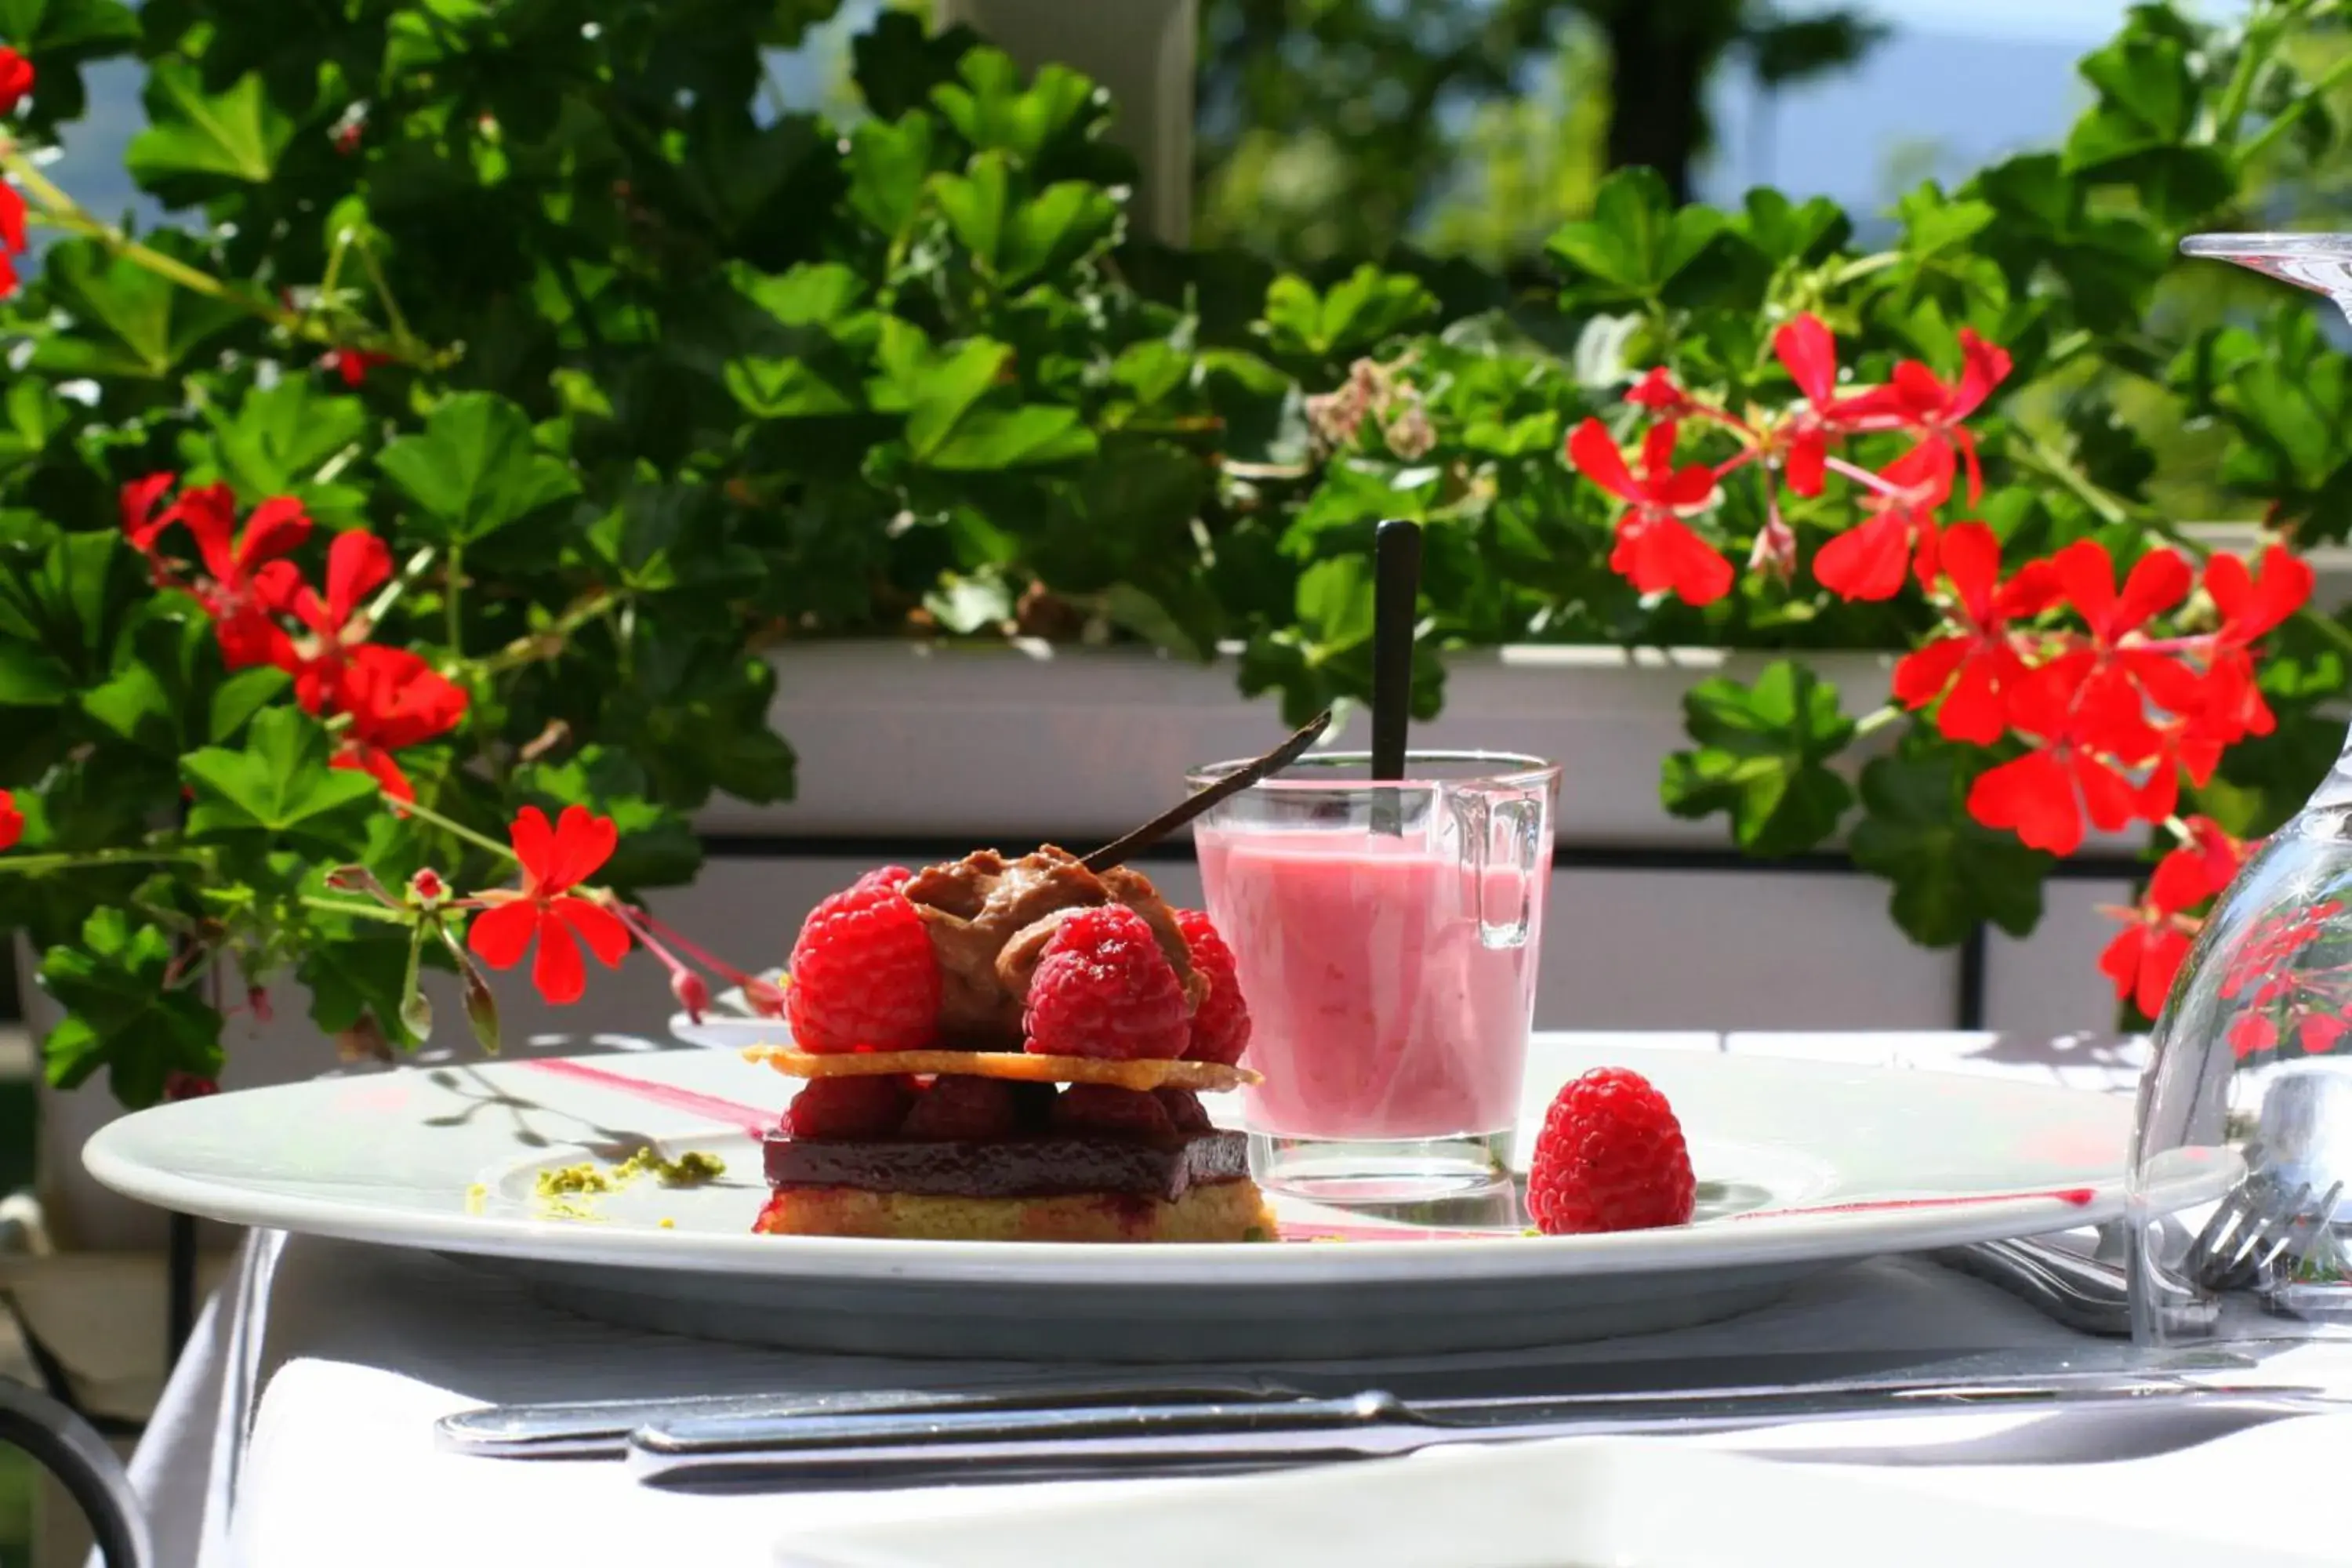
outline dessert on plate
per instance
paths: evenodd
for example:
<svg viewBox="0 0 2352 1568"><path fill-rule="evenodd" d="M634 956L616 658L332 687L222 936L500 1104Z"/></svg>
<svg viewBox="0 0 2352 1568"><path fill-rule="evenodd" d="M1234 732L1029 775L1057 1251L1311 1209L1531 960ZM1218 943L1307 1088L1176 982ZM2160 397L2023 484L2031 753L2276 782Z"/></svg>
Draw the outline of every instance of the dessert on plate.
<svg viewBox="0 0 2352 1568"><path fill-rule="evenodd" d="M1197 1095L1252 1080L1241 1063L1251 1028L1230 953L1203 914L1171 909L1143 875L1118 865L1099 870L1050 845L1014 859L988 849L917 872L886 867L827 899L811 913L793 949L785 1005L793 1041L750 1053L803 1083L765 1145L771 1195L754 1227L762 1233L965 1240L1227 1242L1272 1238L1274 1224L1248 1172L1244 1135L1214 1127Z"/></svg>

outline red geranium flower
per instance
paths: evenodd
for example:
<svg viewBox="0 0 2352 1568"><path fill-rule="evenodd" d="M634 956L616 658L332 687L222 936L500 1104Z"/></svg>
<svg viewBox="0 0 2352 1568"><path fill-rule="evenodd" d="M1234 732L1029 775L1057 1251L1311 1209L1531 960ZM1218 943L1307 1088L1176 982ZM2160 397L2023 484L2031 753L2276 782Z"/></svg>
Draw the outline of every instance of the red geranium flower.
<svg viewBox="0 0 2352 1568"><path fill-rule="evenodd" d="M0 790L0 852L14 847L21 840L25 825L24 816L16 804L11 792Z"/></svg>
<svg viewBox="0 0 2352 1568"><path fill-rule="evenodd" d="M176 504L142 531L152 555L157 534L174 521L184 525L195 541L205 574L192 591L213 616L226 663L233 669L268 664L291 668L296 664L291 640L272 617L271 609L284 596L285 572L266 574L265 569L305 542L311 527L299 501L290 497L271 498L256 507L241 531L237 526L233 491L224 483L185 490ZM125 495L127 523L134 497ZM138 486L152 486L152 476Z"/></svg>
<svg viewBox="0 0 2352 1568"><path fill-rule="evenodd" d="M468 705L466 691L436 673L423 658L405 650L364 644L347 651L331 705L351 719L332 766L368 772L395 801L414 800L415 789L391 753L446 733L461 721Z"/></svg>
<svg viewBox="0 0 2352 1568"><path fill-rule="evenodd" d="M1664 366L1653 368L1624 395L1625 401L1649 409L1661 416L1678 417L1691 407L1691 400Z"/></svg>
<svg viewBox="0 0 2352 1568"><path fill-rule="evenodd" d="M500 890L477 895L488 906L473 919L467 935L467 946L490 966L503 971L517 964L536 940L538 952L532 975L534 984L549 1002L561 1005L577 1001L585 990L586 971L580 949L583 942L607 968L618 965L632 942L626 925L601 903L572 893L572 889L606 863L618 839L613 819L591 815L583 805L568 805L552 827L540 807L525 806L510 827L510 840L524 874L520 891Z"/></svg>
<svg viewBox="0 0 2352 1568"><path fill-rule="evenodd" d="M2087 722L2076 701L2095 656L2085 653L2063 656L2032 670L2011 686L2007 705L2011 724L2037 739L2037 750L1981 773L1972 784L1967 804L1971 816L1987 826L2012 829L2025 846L2062 856L2072 854L2083 843L2085 816L2100 831L2118 831L2142 814L2138 790L2111 762L2105 738L2116 728L2110 715L2095 724Z"/></svg>
<svg viewBox="0 0 2352 1568"><path fill-rule="evenodd" d="M1836 404L1837 365L1835 338L1817 316L1806 312L1779 329L1773 336L1774 352L1810 405L1788 428L1783 472L1791 489L1801 496L1818 496L1824 486L1829 412Z"/></svg>
<svg viewBox="0 0 2352 1568"><path fill-rule="evenodd" d="M1929 575L1937 529L1932 519L1896 504L1883 509L1868 520L1838 534L1822 546L1814 558L1813 575L1822 585L1847 601L1881 601L1894 597L1907 581L1916 562L1923 576Z"/></svg>
<svg viewBox="0 0 2352 1568"><path fill-rule="evenodd" d="M0 115L13 114L34 89L36 79L35 68L27 58L13 47L0 45Z"/></svg>
<svg viewBox="0 0 2352 1568"><path fill-rule="evenodd" d="M1715 492L1716 470L1703 463L1675 468L1673 458L1678 426L1670 419L1653 426L1643 439L1643 475L1637 480L1601 421L1590 417L1569 437L1568 455L1577 468L1596 486L1629 503L1631 510L1621 518L1610 564L1644 594L1673 592L1693 605L1708 604L1729 591L1734 575L1729 563L1675 516L1676 510L1704 505Z"/></svg>
<svg viewBox="0 0 2352 1568"><path fill-rule="evenodd" d="M274 580L270 587L278 596L275 606L296 616L312 636L297 648L296 693L301 707L317 714L331 700L352 646L363 640L369 626L359 612L365 599L392 577L391 552L382 540L362 528L339 534L329 548L324 599L305 582Z"/></svg>
<svg viewBox="0 0 2352 1568"><path fill-rule="evenodd" d="M368 372L375 366L393 363L394 355L353 348L336 348L327 352L320 360L320 367L337 374L347 387L356 389L364 384Z"/></svg>
<svg viewBox="0 0 2352 1568"><path fill-rule="evenodd" d="M1964 459L1968 470L1969 504L1973 507L1981 496L1982 474L1973 437L1962 423L1982 405L2013 367L2011 354L1981 338L1971 329L1962 328L1958 335L1963 367L1958 380L1948 385L1920 361L1899 363L1887 384L1838 403L1829 411L1834 417L1875 427L1913 429L1921 432L1922 445Z"/></svg>
<svg viewBox="0 0 2352 1568"><path fill-rule="evenodd" d="M1942 697L1944 700L1935 718L1939 731L1950 738L1981 745L1994 744L2009 729L2002 688L2024 674L2026 667L2009 641L2006 627L2010 618L2036 615L2050 605L2056 590L2046 571L2032 563L2005 586L1999 584L2000 544L1990 529L1978 521L1956 524L1941 535L1937 563L1956 594L1958 629L1923 645L1898 662L1893 676L1893 695L1914 711Z"/></svg>
<svg viewBox="0 0 2352 1568"><path fill-rule="evenodd" d="M2204 584L2223 620L2221 637L2225 645L2243 648L2275 628L2308 601L2316 577L2313 566L2280 545L2271 544L2263 554L2259 576L2253 575L2242 557L2217 553L2207 562Z"/></svg>

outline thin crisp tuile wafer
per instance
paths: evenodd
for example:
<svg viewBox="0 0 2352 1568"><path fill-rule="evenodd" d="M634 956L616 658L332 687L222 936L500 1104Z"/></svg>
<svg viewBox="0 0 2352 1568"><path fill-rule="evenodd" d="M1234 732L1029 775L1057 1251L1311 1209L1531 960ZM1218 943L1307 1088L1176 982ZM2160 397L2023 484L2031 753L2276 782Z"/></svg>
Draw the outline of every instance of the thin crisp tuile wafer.
<svg viewBox="0 0 2352 1568"><path fill-rule="evenodd" d="M920 1075L961 1075L1033 1082L1102 1084L1139 1090L1166 1087L1212 1092L1228 1090L1261 1081L1259 1075L1246 1068L1197 1061L1160 1059L1117 1060L1017 1052L934 1050L907 1052L812 1053L785 1045L748 1047L742 1053L746 1060L764 1063L785 1076L807 1079L837 1076Z"/></svg>

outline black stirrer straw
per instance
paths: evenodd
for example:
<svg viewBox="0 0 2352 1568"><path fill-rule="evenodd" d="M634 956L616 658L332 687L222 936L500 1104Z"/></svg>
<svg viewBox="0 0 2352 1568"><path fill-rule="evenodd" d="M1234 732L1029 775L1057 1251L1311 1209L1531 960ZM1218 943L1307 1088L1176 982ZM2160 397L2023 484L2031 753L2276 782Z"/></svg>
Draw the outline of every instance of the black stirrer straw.
<svg viewBox="0 0 2352 1568"><path fill-rule="evenodd" d="M1389 520L1379 523L1375 537L1375 582L1371 733L1371 776L1376 783L1402 781L1406 757L1422 542L1420 525L1409 521ZM1402 832L1401 792L1379 791L1373 796L1372 825L1375 832L1396 837Z"/></svg>

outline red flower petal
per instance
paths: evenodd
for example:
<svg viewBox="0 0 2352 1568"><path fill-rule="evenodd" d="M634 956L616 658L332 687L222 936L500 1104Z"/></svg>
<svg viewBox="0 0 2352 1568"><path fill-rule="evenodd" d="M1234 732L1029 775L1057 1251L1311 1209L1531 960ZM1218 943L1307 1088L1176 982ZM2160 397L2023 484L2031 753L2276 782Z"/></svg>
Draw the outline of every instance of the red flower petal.
<svg viewBox="0 0 2352 1568"><path fill-rule="evenodd" d="M1922 646L1899 660L1892 675L1892 696L1913 710L1926 706L1942 693L1969 656L1975 639L1963 636L1945 636Z"/></svg>
<svg viewBox="0 0 2352 1568"><path fill-rule="evenodd" d="M539 889L544 894L553 894L573 887L590 876L608 859L617 844L617 826L612 818L593 814L584 806L577 804L566 806L555 825L552 853L542 873Z"/></svg>
<svg viewBox="0 0 2352 1568"><path fill-rule="evenodd" d="M536 912L537 954L532 973L532 984L548 1003L565 1005L578 1001L584 993L586 978L585 966L578 942L566 922L552 908L541 907Z"/></svg>
<svg viewBox="0 0 2352 1568"><path fill-rule="evenodd" d="M2139 959L2134 999L2140 1013L2152 1019L2159 1015L2191 946L2188 935L2168 926L2151 927Z"/></svg>
<svg viewBox="0 0 2352 1568"><path fill-rule="evenodd" d="M477 913L469 923L467 940L469 950L494 968L503 970L513 967L528 951L538 924L538 908L528 899L516 898L499 902Z"/></svg>
<svg viewBox="0 0 2352 1568"><path fill-rule="evenodd" d="M2062 856L2072 854L2083 841L2084 825L2073 779L2064 764L2048 750L2039 750L1985 772L1972 783L1967 805L1971 816L1987 826L2011 829L2025 846Z"/></svg>
<svg viewBox="0 0 2352 1568"><path fill-rule="evenodd" d="M1675 383L1670 372L1664 365L1652 368L1625 395L1625 401L1664 414L1678 413L1688 405L1687 395Z"/></svg>
<svg viewBox="0 0 2352 1568"><path fill-rule="evenodd" d="M237 578L249 574L261 563L290 552L306 541L312 526L299 500L289 496L267 499L253 510L236 547L234 559ZM232 574L215 573L226 582L231 580Z"/></svg>
<svg viewBox="0 0 2352 1568"><path fill-rule="evenodd" d="M330 546L326 572L326 625L312 624L322 635L341 630L359 608L362 601L390 579L393 570L391 553L383 541L362 528L340 533Z"/></svg>
<svg viewBox="0 0 2352 1568"><path fill-rule="evenodd" d="M11 848L21 841L25 822L24 816L16 805L12 792L0 791L0 852Z"/></svg>
<svg viewBox="0 0 2352 1568"><path fill-rule="evenodd" d="M2115 984L2118 1000L2129 999L2137 986L2142 957L2147 940L2149 927L2144 921L2135 918L2126 924L2103 951L2097 962L2097 968Z"/></svg>
<svg viewBox="0 0 2352 1568"><path fill-rule="evenodd" d="M1821 494L1825 485L1827 453L1826 436L1819 428L1799 431L1790 440L1784 462L1784 476L1790 489L1799 496L1815 497Z"/></svg>
<svg viewBox="0 0 2352 1568"><path fill-rule="evenodd" d="M2114 615L2116 597L2113 560L2105 545L2095 540L2084 539L2070 544L2052 557L2049 563L2062 588L2066 604L2096 631L2107 623Z"/></svg>
<svg viewBox="0 0 2352 1568"><path fill-rule="evenodd" d="M411 802L416 797L414 785L389 752L365 743L349 742L338 751L330 763L331 767L363 772L374 778L385 795L395 801Z"/></svg>
<svg viewBox="0 0 2352 1568"><path fill-rule="evenodd" d="M1773 336L1773 350L1801 392L1816 411L1826 411L1834 400L1837 371L1835 339L1826 325L1816 316L1808 311L1780 328Z"/></svg>
<svg viewBox="0 0 2352 1568"><path fill-rule="evenodd" d="M26 202L14 185L0 183L0 246L12 255L23 255L27 247Z"/></svg>
<svg viewBox="0 0 2352 1568"><path fill-rule="evenodd" d="M2094 826L2105 832L2116 832L2130 825L2139 815L2140 797L2129 780L2097 759L2074 749L2068 756L2069 769L2082 794L2084 805Z"/></svg>
<svg viewBox="0 0 2352 1568"><path fill-rule="evenodd" d="M2169 852L2159 862L2148 886L2148 903L2166 914L2183 912L2221 889L2212 879L2207 861L2193 849L2183 847Z"/></svg>
<svg viewBox="0 0 2352 1568"><path fill-rule="evenodd" d="M1984 746L1995 744L2008 732L2010 726L2002 675L2013 661L2001 649L1980 647L1968 659L1937 715L1937 730L1949 739Z"/></svg>
<svg viewBox="0 0 2352 1568"><path fill-rule="evenodd" d="M1945 411L1946 419L1962 420L1973 414L2009 374L2012 367L2012 358L2004 349L1983 339L1970 328L1963 327L1958 334L1963 359L1961 378Z"/></svg>
<svg viewBox="0 0 2352 1568"><path fill-rule="evenodd" d="M1673 592L1693 605L1705 605L1728 593L1736 576L1729 563L1686 526L1674 517L1645 517L1630 516L1621 528L1610 562L1612 568L1626 577L1643 594Z"/></svg>
<svg viewBox="0 0 2352 1568"><path fill-rule="evenodd" d="M1635 482L1618 447L1603 423L1596 417L1589 417L1570 436L1567 450L1570 461L1586 479L1610 493L1636 505L1647 499L1643 489Z"/></svg>
<svg viewBox="0 0 2352 1568"><path fill-rule="evenodd" d="M2228 1035L2234 1057L2241 1059L2275 1047L2278 1042L2278 1028L2274 1018L2266 1013L2251 1012L2240 1016L2231 1028Z"/></svg>
<svg viewBox="0 0 2352 1568"><path fill-rule="evenodd" d="M2000 544L1991 530L1980 521L1963 521L1945 530L1938 546L1938 569L1952 584L1968 616L1980 626L1990 627L1994 619L1993 597L2000 569Z"/></svg>
<svg viewBox="0 0 2352 1568"><path fill-rule="evenodd" d="M2251 576L2246 563L2235 555L2217 554L2207 563L2205 584L2223 619L2223 638L2238 646L2247 646L2278 626L2308 601L2316 576L2310 564L2280 545L2272 544L2262 556L2260 579Z"/></svg>
<svg viewBox="0 0 2352 1568"><path fill-rule="evenodd" d="M1891 598L1900 592L1910 574L1912 519L1898 510L1886 511L1843 532L1823 545L1814 559L1814 577L1826 588L1846 600L1876 601Z"/></svg>
<svg viewBox="0 0 2352 1568"><path fill-rule="evenodd" d="M510 844L522 868L525 889L536 891L543 886L555 852L555 831L542 809L536 805L526 805L520 809L509 828Z"/></svg>
<svg viewBox="0 0 2352 1568"><path fill-rule="evenodd" d="M549 907L583 942L589 950L607 967L617 966L630 951L632 937L625 923L603 905L583 898L567 896L554 899Z"/></svg>
<svg viewBox="0 0 2352 1568"><path fill-rule="evenodd" d="M36 79L35 68L28 59L13 47L0 46L0 115L12 114L33 89Z"/></svg>
<svg viewBox="0 0 2352 1568"><path fill-rule="evenodd" d="M118 495L122 530L131 545L144 554L152 552L157 533L171 520L155 521L152 516L154 506L176 481L177 475L167 471L152 474L121 486Z"/></svg>
<svg viewBox="0 0 2352 1568"><path fill-rule="evenodd" d="M2179 604L2193 585L2194 574L2187 559L2170 547L2159 547L2142 556L2130 572L2115 613L2115 622L2106 634L2116 637L2142 626L2150 619Z"/></svg>

